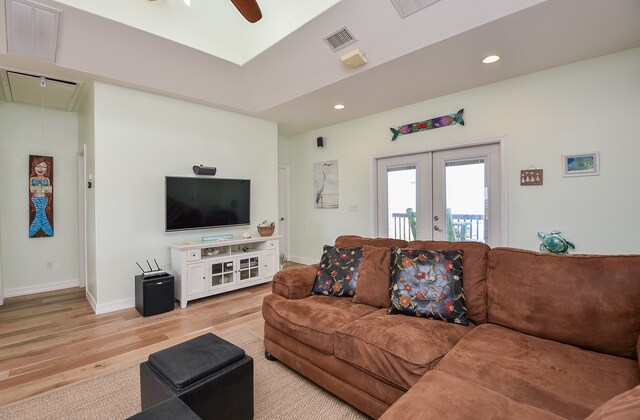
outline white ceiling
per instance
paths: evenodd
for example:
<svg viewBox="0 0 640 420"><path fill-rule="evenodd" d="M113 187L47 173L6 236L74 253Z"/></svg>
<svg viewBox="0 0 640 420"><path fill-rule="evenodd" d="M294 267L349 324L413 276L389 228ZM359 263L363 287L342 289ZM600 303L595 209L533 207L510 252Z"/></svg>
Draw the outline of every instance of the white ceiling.
<svg viewBox="0 0 640 420"><path fill-rule="evenodd" d="M73 7L159 36L193 48L236 64L242 65L332 6L341 0L281 0L260 2L263 19L254 24L248 24L237 10L230 0L135 0L99 0L95 1L79 0L56 0L61 4Z"/></svg>
<svg viewBox="0 0 640 420"><path fill-rule="evenodd" d="M43 4L61 10L62 15L56 63L46 63L7 53L4 7L0 9L0 67L79 82L102 81L158 93L276 121L281 135L290 135L548 68L640 46L640 0L442 0L402 20L389 0L342 0L333 5L328 0L311 14L319 15L296 28L295 24L287 27L294 32L282 37L284 29L275 35L276 43L244 62L269 41L243 50L239 59L222 58L200 46L188 46L148 32L51 0L37 0ZM345 24L359 41L341 51L333 52L321 39ZM236 33L215 37L224 46L234 45L232 39L240 33L245 46L251 43L245 33L255 32L250 24L234 16ZM340 55L359 47L367 56L368 64L349 70L340 64ZM269 6L284 0L258 0L265 14L260 24L283 28L286 24L277 22L279 13L267 14ZM142 7L157 7L184 0L157 0L153 5L144 0L126 0L138 14ZM482 65L479 60L490 53L498 53L504 59L492 65ZM104 8L116 0L93 0ZM337 111L331 107L336 103L345 103L345 110ZM313 0L299 1L287 0L286 3L314 4ZM211 26L221 25L216 16L211 17ZM65 0L79 4L81 0Z"/></svg>

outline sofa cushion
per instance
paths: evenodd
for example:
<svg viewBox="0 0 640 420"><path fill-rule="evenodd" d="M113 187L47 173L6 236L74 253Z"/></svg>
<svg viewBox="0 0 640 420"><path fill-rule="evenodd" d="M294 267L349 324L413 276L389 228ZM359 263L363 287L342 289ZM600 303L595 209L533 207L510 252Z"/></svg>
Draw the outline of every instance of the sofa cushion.
<svg viewBox="0 0 640 420"><path fill-rule="evenodd" d="M366 245L378 247L385 247L389 248L394 247L403 247L407 246L407 241L399 239L389 238L368 238L355 235L341 235L335 239L335 246L345 248L362 247Z"/></svg>
<svg viewBox="0 0 640 420"><path fill-rule="evenodd" d="M423 377L403 396L390 407L379 419L384 420L407 419L462 419L487 420L491 419L548 420L558 420L563 418L556 415L517 401L485 387L461 379L440 371L430 371Z"/></svg>
<svg viewBox="0 0 640 420"><path fill-rule="evenodd" d="M463 261L464 277L463 286L465 298L465 305L467 309L467 316L471 322L478 324L486 322L486 289L488 262L488 258L490 247L486 244L474 242L421 241L412 241L406 246L409 248L423 250L460 250L464 251Z"/></svg>
<svg viewBox="0 0 640 420"><path fill-rule="evenodd" d="M441 360L436 369L489 388L508 397L562 416L584 418L598 406L612 397L639 384L640 374L634 360L584 350L568 345L528 335L496 325L484 324L475 328L462 338L450 352Z"/></svg>
<svg viewBox="0 0 640 420"><path fill-rule="evenodd" d="M592 414L588 416L586 420L625 420L636 419L640 417L640 385L619 395L618 395L597 408Z"/></svg>
<svg viewBox="0 0 640 420"><path fill-rule="evenodd" d="M262 309L263 316L266 322L295 339L326 354L333 355L334 345L334 334L335 330L378 309L367 305L354 304L350 298L332 298L324 296L313 295L303 299L290 300L278 295L272 294L264 298Z"/></svg>
<svg viewBox="0 0 640 420"><path fill-rule="evenodd" d="M302 343L273 327L265 322L264 331L264 342L265 350L269 352L282 362L346 401L373 417L378 417L394 402L407 391L372 376L366 372L331 355L324 354ZM362 407L362 403L366 403L366 408Z"/></svg>
<svg viewBox="0 0 640 420"><path fill-rule="evenodd" d="M499 324L525 333L600 352L636 359L636 345L640 328L640 255L613 256L593 255L555 255L508 248L495 248L490 251L490 273L487 290L489 322Z"/></svg>
<svg viewBox="0 0 640 420"><path fill-rule="evenodd" d="M363 248L363 255L356 287L356 293L353 299L353 303L360 303L382 308L388 308L390 304L389 290L390 278L391 252L390 248L384 247L376 247L365 245Z"/></svg>
<svg viewBox="0 0 640 420"><path fill-rule="evenodd" d="M349 297L353 297L356 291L356 287L362 255L362 248L342 248L325 245L311 294L330 296Z"/></svg>
<svg viewBox="0 0 640 420"><path fill-rule="evenodd" d="M423 251L411 249L395 249L392 253L391 284L391 305L389 309L389 313L399 313L416 316L420 316L452 322L463 325L468 325L462 285L463 276L462 261L463 251Z"/></svg>
<svg viewBox="0 0 640 420"><path fill-rule="evenodd" d="M382 309L347 324L336 330L334 349L336 357L400 388L407 390L423 375L434 367L443 356L472 328L423 318L389 315L386 310Z"/></svg>

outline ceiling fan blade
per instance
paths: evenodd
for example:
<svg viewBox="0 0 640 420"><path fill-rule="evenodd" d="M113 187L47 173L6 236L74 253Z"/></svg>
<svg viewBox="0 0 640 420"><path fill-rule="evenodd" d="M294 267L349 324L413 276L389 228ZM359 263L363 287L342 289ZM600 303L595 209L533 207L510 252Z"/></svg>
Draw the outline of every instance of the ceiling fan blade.
<svg viewBox="0 0 640 420"><path fill-rule="evenodd" d="M234 5L238 10L245 18L245 19L251 23L254 23L258 21L262 18L262 14L259 6L256 0L231 0Z"/></svg>

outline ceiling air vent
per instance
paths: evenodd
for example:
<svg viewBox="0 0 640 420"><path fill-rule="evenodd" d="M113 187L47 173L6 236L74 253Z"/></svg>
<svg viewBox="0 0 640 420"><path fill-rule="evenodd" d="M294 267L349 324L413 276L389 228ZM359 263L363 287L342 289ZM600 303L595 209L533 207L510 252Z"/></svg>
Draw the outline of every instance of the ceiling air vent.
<svg viewBox="0 0 640 420"><path fill-rule="evenodd" d="M0 88L4 94L3 100L10 102L18 102L35 106L53 108L68 111L73 111L77 100L82 83L61 80L39 75L35 75L3 70L0 69Z"/></svg>
<svg viewBox="0 0 640 420"><path fill-rule="evenodd" d="M55 62L57 49L61 12L57 10L26 0L6 0L6 13L8 44L9 53L22 55L41 60Z"/></svg>
<svg viewBox="0 0 640 420"><path fill-rule="evenodd" d="M323 40L331 47L334 52L354 43L357 41L351 32L345 26L339 29L328 35Z"/></svg>
<svg viewBox="0 0 640 420"><path fill-rule="evenodd" d="M418 11L435 3L440 0L391 0L391 2L395 7L402 19Z"/></svg>

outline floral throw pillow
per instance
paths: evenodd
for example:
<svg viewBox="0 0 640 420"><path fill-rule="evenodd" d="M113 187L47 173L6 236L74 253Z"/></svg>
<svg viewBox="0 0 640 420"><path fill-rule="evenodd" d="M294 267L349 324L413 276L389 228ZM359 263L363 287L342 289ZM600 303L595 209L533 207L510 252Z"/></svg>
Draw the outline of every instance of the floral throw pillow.
<svg viewBox="0 0 640 420"><path fill-rule="evenodd" d="M315 280L312 294L331 296L336 296L353 297L356 291L356 287L359 269L362 257L362 248L341 248L325 245L317 274Z"/></svg>
<svg viewBox="0 0 640 420"><path fill-rule="evenodd" d="M392 253L391 278L391 305L388 313L399 313L443 320L468 326L468 322L462 285L463 270L462 265L463 250L448 251L424 251L409 249L394 249Z"/></svg>

